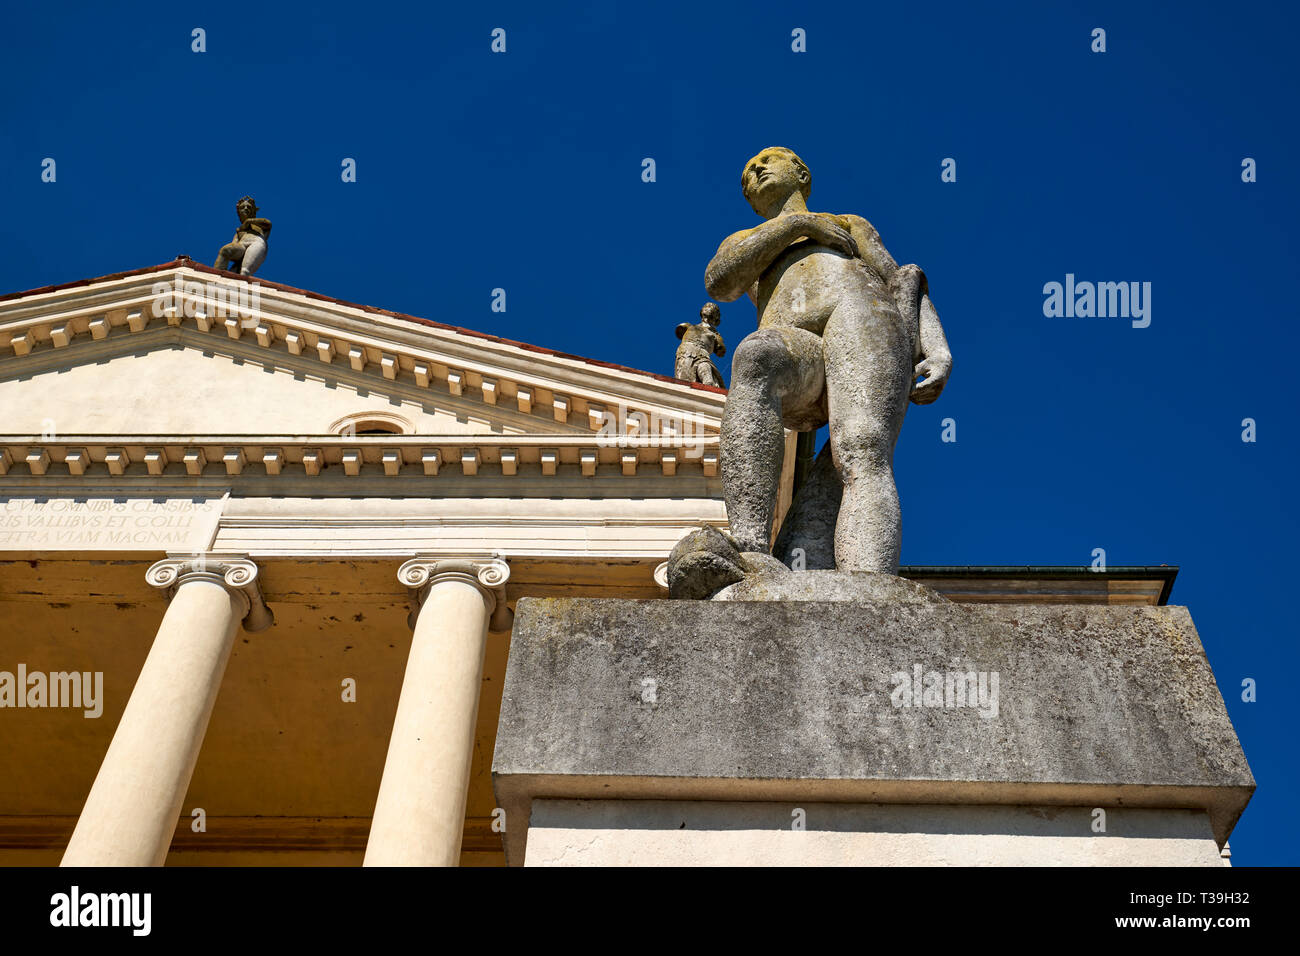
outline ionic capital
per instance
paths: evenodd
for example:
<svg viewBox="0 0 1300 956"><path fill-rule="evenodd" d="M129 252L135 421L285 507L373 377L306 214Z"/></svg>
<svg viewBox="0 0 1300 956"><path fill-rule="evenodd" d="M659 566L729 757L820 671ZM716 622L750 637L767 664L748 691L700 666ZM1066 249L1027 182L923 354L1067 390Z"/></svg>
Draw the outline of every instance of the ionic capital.
<svg viewBox="0 0 1300 956"><path fill-rule="evenodd" d="M264 602L258 581L258 566L245 555L195 553L172 555L153 564L146 572L146 583L165 591L169 601L184 583L200 580L218 584L240 600L243 606L241 617L244 629L249 632L262 631L273 624L273 614Z"/></svg>
<svg viewBox="0 0 1300 956"><path fill-rule="evenodd" d="M418 555L402 564L398 571L398 580L411 590L414 606L408 620L413 628L419 610L432 588L441 582L454 580L474 585L488 600L491 630L500 631L509 629L512 616L506 601L505 585L510 575L509 565L501 556L495 554L484 557L455 557L428 555Z"/></svg>

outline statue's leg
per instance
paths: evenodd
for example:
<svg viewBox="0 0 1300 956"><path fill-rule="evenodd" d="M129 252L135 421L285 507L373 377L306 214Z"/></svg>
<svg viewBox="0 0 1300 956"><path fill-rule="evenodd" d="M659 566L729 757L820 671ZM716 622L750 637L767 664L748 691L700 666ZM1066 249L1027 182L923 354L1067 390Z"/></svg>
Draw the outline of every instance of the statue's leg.
<svg viewBox="0 0 1300 956"><path fill-rule="evenodd" d="M698 375L698 379L701 383L718 387L725 387L719 372L714 366L711 361L705 360L701 360L697 363Z"/></svg>
<svg viewBox="0 0 1300 956"><path fill-rule="evenodd" d="M741 342L733 357L731 382L721 427L722 482L730 531L745 552L771 553L771 532L785 449L784 426L785 420L807 415L818 405L825 385L821 339L811 332L790 328L767 328L751 334Z"/></svg>
<svg viewBox="0 0 1300 956"><path fill-rule="evenodd" d="M246 276L254 274L265 259L267 252L267 243L259 237L248 242L245 247L241 262L240 274Z"/></svg>
<svg viewBox="0 0 1300 956"><path fill-rule="evenodd" d="M244 254L244 246L232 242L222 246L213 268L230 271L232 265L238 263Z"/></svg>
<svg viewBox="0 0 1300 956"><path fill-rule="evenodd" d="M785 564L795 570L832 570L836 568L834 544L836 527L842 493L840 478L834 464L831 448L828 442L817 456L805 482L796 494L784 518L772 553Z"/></svg>
<svg viewBox="0 0 1300 956"><path fill-rule="evenodd" d="M831 449L844 491L834 538L838 569L897 573L901 544L900 508L892 468L893 451L906 412L913 373L912 338L892 300L868 296L846 296L831 315L824 334Z"/></svg>

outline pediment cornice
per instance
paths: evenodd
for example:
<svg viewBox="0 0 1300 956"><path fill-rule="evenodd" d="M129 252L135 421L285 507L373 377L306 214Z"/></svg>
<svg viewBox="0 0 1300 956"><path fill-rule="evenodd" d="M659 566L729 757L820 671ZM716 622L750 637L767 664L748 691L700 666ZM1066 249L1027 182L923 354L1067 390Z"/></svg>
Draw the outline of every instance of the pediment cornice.
<svg viewBox="0 0 1300 956"><path fill-rule="evenodd" d="M61 435L51 440L35 435L0 435L0 476L48 480L71 479L81 483L136 478L335 478L471 478L481 480L554 477L613 478L677 477L717 478L718 471L718 436L700 436L687 442L667 441L656 436L626 437L611 443L597 442L587 435L395 435L369 436L128 435Z"/></svg>
<svg viewBox="0 0 1300 956"><path fill-rule="evenodd" d="M336 301L304 291L235 276L186 261L66 287L35 291L0 300L0 375L67 362L67 354L85 349L89 361L95 354L133 348L169 336L183 343L255 350L289 367L313 362L343 372L421 390L434 390L510 412L534 423L598 432L621 407L633 419L631 431L660 433L659 422L671 433L678 418L703 434L717 433L726 394L718 390L476 333L409 316Z"/></svg>

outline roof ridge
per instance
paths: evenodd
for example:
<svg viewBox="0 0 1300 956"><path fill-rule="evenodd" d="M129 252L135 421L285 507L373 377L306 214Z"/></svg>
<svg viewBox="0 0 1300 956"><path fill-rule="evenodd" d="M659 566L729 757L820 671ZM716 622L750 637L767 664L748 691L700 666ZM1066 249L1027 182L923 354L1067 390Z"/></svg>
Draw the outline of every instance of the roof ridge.
<svg viewBox="0 0 1300 956"><path fill-rule="evenodd" d="M163 271L183 267L229 279L247 281L251 279L259 284L281 291L302 295L309 298L478 338L528 351L581 362L594 366L640 375L668 383L686 385L694 389L722 395L728 394L726 389L701 383L689 382L666 375L547 348L425 318L340 299L280 283L216 269L182 255L170 261L152 266L1 295L0 302Z"/></svg>

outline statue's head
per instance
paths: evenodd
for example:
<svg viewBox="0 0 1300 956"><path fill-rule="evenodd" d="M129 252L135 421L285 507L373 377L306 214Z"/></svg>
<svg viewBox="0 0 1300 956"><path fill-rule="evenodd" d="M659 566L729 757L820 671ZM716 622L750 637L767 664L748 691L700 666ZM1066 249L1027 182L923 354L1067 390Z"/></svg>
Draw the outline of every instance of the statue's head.
<svg viewBox="0 0 1300 956"><path fill-rule="evenodd" d="M255 202L251 196L245 196L237 201L237 214L241 222L256 215L258 208Z"/></svg>
<svg viewBox="0 0 1300 956"><path fill-rule="evenodd" d="M768 147L747 162L742 173L742 190L747 200L757 213L766 218L782 205L793 192L799 191L807 201L811 188L811 173L807 166L792 150L782 147Z"/></svg>
<svg viewBox="0 0 1300 956"><path fill-rule="evenodd" d="M713 302L708 302L700 310L701 321L715 329L721 322L719 306Z"/></svg>

